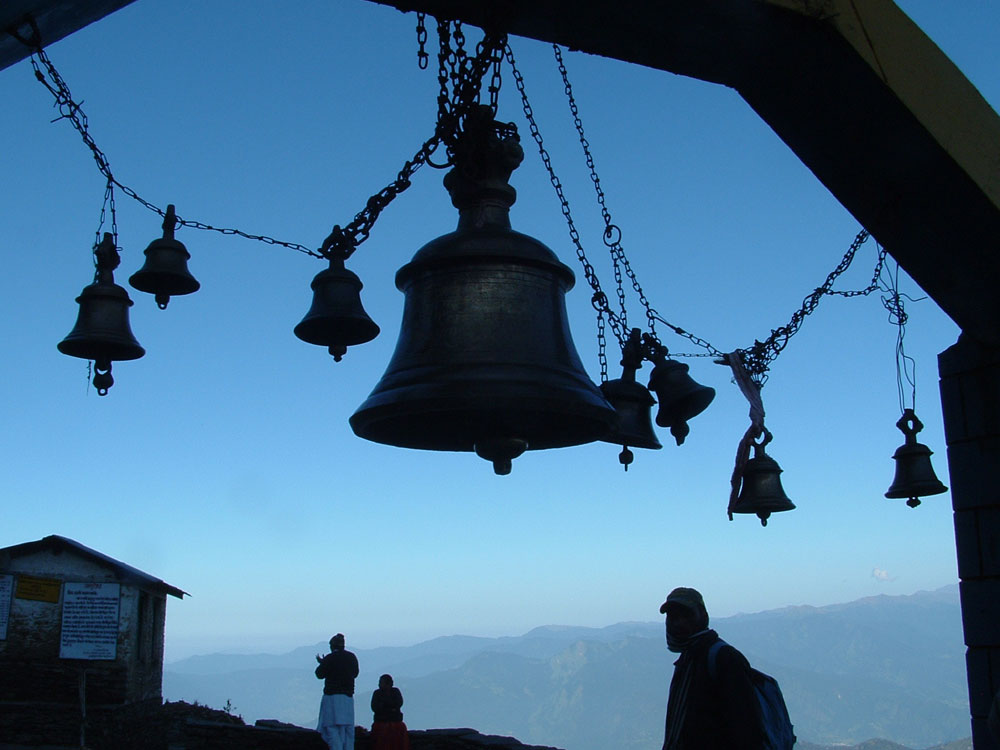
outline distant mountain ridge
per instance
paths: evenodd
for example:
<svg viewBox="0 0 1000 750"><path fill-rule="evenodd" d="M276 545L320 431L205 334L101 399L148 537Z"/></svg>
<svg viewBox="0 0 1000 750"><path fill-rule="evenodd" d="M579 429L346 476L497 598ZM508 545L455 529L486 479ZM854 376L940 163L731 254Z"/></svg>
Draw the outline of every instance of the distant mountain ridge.
<svg viewBox="0 0 1000 750"><path fill-rule="evenodd" d="M611 745L626 750L648 750L662 743L664 705L674 657L665 649L662 623L629 623L599 628L544 625L518 637L445 636L411 646L356 650L361 666L356 698L358 723L366 723L368 699L380 673L391 672L404 693L406 720L411 729L469 725L485 733L515 736L523 742L580 750L599 750ZM970 734L958 585L907 596L879 596L822 607L792 607L722 618L711 622L724 638L744 652L754 665L779 679L801 741L844 747L880 737L908 748L929 748ZM307 646L282 655L213 655L193 657L165 666L164 697L222 705L229 699L246 718L274 718L306 726L314 724L320 690L312 672L315 652L326 650L326 643Z"/></svg>

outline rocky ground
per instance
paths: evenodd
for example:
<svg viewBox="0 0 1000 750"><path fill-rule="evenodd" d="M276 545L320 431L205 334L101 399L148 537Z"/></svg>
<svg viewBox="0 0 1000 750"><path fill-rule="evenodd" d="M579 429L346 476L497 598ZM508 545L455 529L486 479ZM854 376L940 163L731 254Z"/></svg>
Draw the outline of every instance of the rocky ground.
<svg viewBox="0 0 1000 750"><path fill-rule="evenodd" d="M270 720L258 720L254 726L245 724L242 718L225 711L180 701L164 703L160 706L122 712L96 725L88 738L88 746L93 750L221 750L326 750L326 745L314 730ZM480 734L474 730L464 728L417 731L409 731L411 750L556 750L552 748L525 745L514 738ZM369 733L359 726L356 730L356 750L370 750Z"/></svg>

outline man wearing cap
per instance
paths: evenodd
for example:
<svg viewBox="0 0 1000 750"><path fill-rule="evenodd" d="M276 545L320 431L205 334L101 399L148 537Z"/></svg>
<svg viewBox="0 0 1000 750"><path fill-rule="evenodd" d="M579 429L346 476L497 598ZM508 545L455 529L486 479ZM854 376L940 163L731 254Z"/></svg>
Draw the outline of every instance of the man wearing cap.
<svg viewBox="0 0 1000 750"><path fill-rule="evenodd" d="M317 729L331 750L353 750L355 730L354 713L354 682L359 673L359 667L356 655L345 649L345 636L339 633L330 639L330 653L325 656L316 655L318 666L315 671L317 678L325 679L324 692L321 704Z"/></svg>
<svg viewBox="0 0 1000 750"><path fill-rule="evenodd" d="M759 723L756 697L750 678L750 665L738 650L725 643L713 651L711 666L709 652L713 644L720 640L718 634L709 628L709 617L701 594L694 589L681 587L671 591L659 611L666 616L666 637L668 649L681 655L676 661L668 699L663 750L758 750L764 747L764 737Z"/></svg>

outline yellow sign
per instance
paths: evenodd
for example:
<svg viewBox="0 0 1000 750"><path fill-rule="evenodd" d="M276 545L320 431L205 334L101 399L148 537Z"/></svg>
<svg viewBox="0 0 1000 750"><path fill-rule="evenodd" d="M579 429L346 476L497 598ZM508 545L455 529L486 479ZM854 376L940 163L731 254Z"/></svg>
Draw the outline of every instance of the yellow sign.
<svg viewBox="0 0 1000 750"><path fill-rule="evenodd" d="M25 576L18 576L15 597L19 599L58 603L61 586L61 580L40 578Z"/></svg>

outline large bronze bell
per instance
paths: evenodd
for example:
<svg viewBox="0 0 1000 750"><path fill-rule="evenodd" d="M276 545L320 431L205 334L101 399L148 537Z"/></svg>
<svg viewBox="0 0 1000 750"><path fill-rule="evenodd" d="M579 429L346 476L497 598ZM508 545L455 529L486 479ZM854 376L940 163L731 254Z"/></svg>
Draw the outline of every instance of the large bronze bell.
<svg viewBox="0 0 1000 750"><path fill-rule="evenodd" d="M329 268L317 273L311 284L314 293L312 305L304 318L294 329L295 336L309 343L327 347L335 361L340 361L348 346L365 343L375 338L380 330L365 312L360 299L360 291L363 286L357 275L345 268L343 258L339 256L330 256Z"/></svg>
<svg viewBox="0 0 1000 750"><path fill-rule="evenodd" d="M662 448L652 427L651 408L656 402L647 388L636 382L635 375L641 364L642 359L640 329L635 328L623 348L622 364L623 376L601 384L599 389L618 414L619 420L617 427L601 439L606 442L623 445L619 460L626 471L634 457L630 448L658 449Z"/></svg>
<svg viewBox="0 0 1000 750"><path fill-rule="evenodd" d="M129 284L135 289L155 295L155 301L160 309L165 309L171 296L178 296L192 293L200 289L200 284L190 273L186 265L191 256L185 246L173 237L177 220L174 205L170 204L167 208L162 226L164 236L151 242L144 252L146 260L142 268L129 277Z"/></svg>
<svg viewBox="0 0 1000 750"><path fill-rule="evenodd" d="M124 288L114 283L113 272L120 262L112 235L107 232L95 252L97 259L97 273L95 282L85 287L76 302L80 305L76 324L69 334L57 345L58 350L64 354L94 361L96 374L93 382L100 395L105 395L113 383L111 375L111 362L138 359L144 355L145 351L135 338L129 325L128 308L133 304Z"/></svg>
<svg viewBox="0 0 1000 750"><path fill-rule="evenodd" d="M396 275L395 284L406 296L397 347L380 382L349 420L358 437L394 446L441 451L472 451L492 462L498 475L509 473L512 459L523 451L579 445L599 439L617 423L617 415L585 372L570 336L564 294L574 285L574 273L539 241L510 229L509 210L517 195L507 180L524 157L516 136L498 137L490 108L482 107L469 116L452 168L443 181L459 211L458 230L428 242Z"/></svg>
<svg viewBox="0 0 1000 750"><path fill-rule="evenodd" d="M741 487L738 499L729 511L733 513L755 514L760 518L762 526L767 526L767 520L772 513L792 510L796 507L785 494L780 481L782 470L774 459L765 453L764 447L771 439L771 433L765 430L764 439L759 443L754 443L754 457L748 460L743 470Z"/></svg>
<svg viewBox="0 0 1000 750"><path fill-rule="evenodd" d="M678 445L682 444L691 430L686 422L706 409L715 397L715 390L711 387L700 385L688 373L689 365L666 358L666 349L658 348L653 355L654 366L648 384L649 390L655 392L659 405L655 423L662 427L669 427Z"/></svg>
<svg viewBox="0 0 1000 750"><path fill-rule="evenodd" d="M906 442L894 452L893 458L896 462L894 481L884 496L891 499L908 498L906 504L910 507L915 507L920 504L919 497L940 494L946 492L948 488L939 481L933 469L930 459L932 452L927 446L916 441L916 434L924 428L912 409L906 409L896 425L904 434Z"/></svg>

